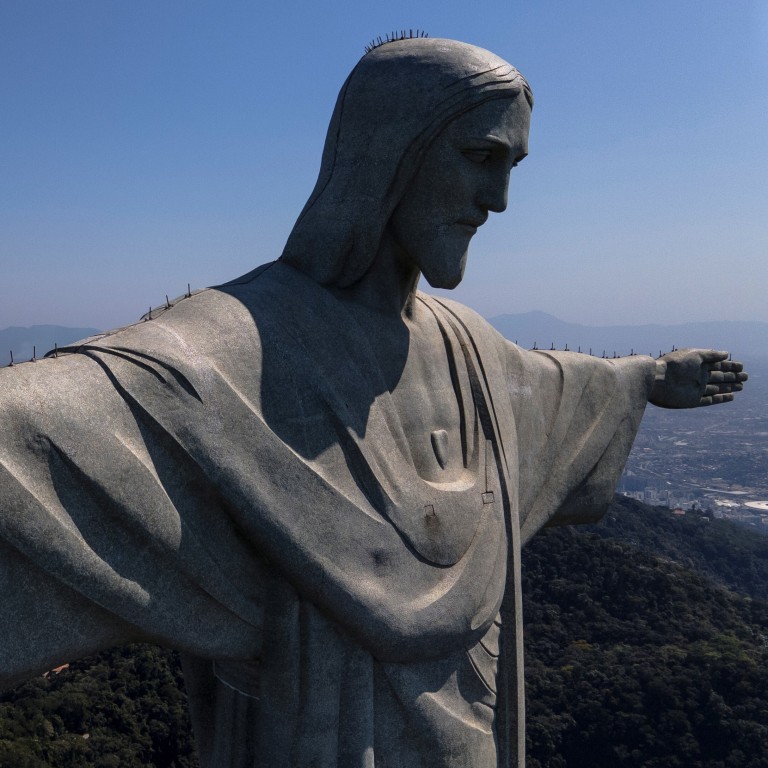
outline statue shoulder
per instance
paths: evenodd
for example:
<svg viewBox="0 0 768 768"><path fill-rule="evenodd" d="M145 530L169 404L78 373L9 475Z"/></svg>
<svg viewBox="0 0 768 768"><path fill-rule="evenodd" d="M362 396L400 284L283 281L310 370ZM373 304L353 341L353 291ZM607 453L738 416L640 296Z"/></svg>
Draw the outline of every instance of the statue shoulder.
<svg viewBox="0 0 768 768"><path fill-rule="evenodd" d="M503 344L508 342L488 321L476 311L456 301L440 296L435 296L418 292L417 297L433 310L441 311L451 317L468 331L473 338L481 338Z"/></svg>

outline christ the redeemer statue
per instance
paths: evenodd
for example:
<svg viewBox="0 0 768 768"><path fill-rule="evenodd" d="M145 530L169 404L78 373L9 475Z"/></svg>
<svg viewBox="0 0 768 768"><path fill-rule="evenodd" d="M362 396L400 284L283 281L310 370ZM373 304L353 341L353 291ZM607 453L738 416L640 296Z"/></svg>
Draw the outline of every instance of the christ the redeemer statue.
<svg viewBox="0 0 768 768"><path fill-rule="evenodd" d="M484 768L525 765L520 547L543 526L595 521L610 501L646 404L684 408L729 401L747 375L721 351L683 350L656 360L639 356L609 360L574 353L520 350L466 307L418 292L420 274L434 287L453 288L462 280L470 239L491 213L505 211L510 172L525 157L533 98L527 82L514 68L490 52L456 41L418 38L390 41L366 53L344 84L331 120L318 181L279 259L227 284L187 296L135 325L84 341L46 359L0 370L0 682L7 686L77 657L126 641L149 641L181 650L201 765L285 768Z"/></svg>

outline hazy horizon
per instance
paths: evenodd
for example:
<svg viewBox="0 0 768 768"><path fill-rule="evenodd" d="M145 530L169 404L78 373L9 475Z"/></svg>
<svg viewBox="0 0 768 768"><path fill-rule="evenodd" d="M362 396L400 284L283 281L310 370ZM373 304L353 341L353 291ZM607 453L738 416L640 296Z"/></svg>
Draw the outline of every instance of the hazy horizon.
<svg viewBox="0 0 768 768"><path fill-rule="evenodd" d="M577 4L510 0L479 13L457 0L393 0L384 7L341 2L332 6L288 3L266 6L236 0L220 6L198 0L120 3L33 1L0 5L0 94L3 98L0 205L0 328L50 323L108 328L135 321L147 309L192 289L226 281L276 257L314 184L327 125L339 87L371 38L401 26L425 28L431 36L457 38L491 49L518 67L531 82L535 97L529 158L513 172L508 212L490 218L473 241L465 281L451 296L487 316L541 310L574 323L608 325L726 320L768 321L768 129L768 6L755 0L622 3L598 0Z"/></svg>
<svg viewBox="0 0 768 768"><path fill-rule="evenodd" d="M578 319L572 319L540 310L535 309L522 312L511 311L498 313L491 315L482 315L487 319L492 320L507 317L520 317L528 315L536 316L537 315L566 324L582 326L588 328L633 327L652 326L658 325L667 326L692 325L722 322L727 324L752 323L759 325L768 325L768 321L739 319L720 321L708 319L698 319L684 320L677 323L663 323L651 318L634 323L595 323L583 322ZM103 326L92 324L78 325L74 326L61 323L44 323L14 324L0 328L0 332L15 328L26 329L37 326L49 326L87 330L96 330L100 332L115 329L122 326L116 324ZM141 321L141 315L137 315L133 320L129 320L128 324ZM155 305L161 309L163 304ZM432 292L427 285L426 290ZM445 295L451 295L447 291Z"/></svg>
<svg viewBox="0 0 768 768"><path fill-rule="evenodd" d="M710 321L668 325L657 323L630 325L589 325L571 322L545 312L535 310L525 313L506 313L488 318L490 323L507 338L525 348L549 349L551 344L557 349L568 349L597 355L622 356L633 353L654 356L670 350L672 346L725 349L746 364L751 373L765 375L765 364L768 360L768 323L757 321ZM15 362L23 362L32 358L36 351L38 358L57 345L61 347L78 341L100 330L109 331L109 327L98 329L94 326L73 328L59 325L35 325L0 328L0 367L10 362L11 352ZM753 381L748 389L750 393L758 394Z"/></svg>

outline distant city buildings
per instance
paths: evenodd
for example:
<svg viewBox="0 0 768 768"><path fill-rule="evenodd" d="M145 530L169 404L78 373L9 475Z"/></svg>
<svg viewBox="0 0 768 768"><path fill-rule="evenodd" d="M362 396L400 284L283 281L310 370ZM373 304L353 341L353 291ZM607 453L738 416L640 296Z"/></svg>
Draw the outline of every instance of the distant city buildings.
<svg viewBox="0 0 768 768"><path fill-rule="evenodd" d="M650 505L667 507L674 513L699 512L717 518L725 518L768 528L768 414L764 398L755 398L754 405L737 410L728 408L705 408L683 413L649 408L618 487L619 492Z"/></svg>

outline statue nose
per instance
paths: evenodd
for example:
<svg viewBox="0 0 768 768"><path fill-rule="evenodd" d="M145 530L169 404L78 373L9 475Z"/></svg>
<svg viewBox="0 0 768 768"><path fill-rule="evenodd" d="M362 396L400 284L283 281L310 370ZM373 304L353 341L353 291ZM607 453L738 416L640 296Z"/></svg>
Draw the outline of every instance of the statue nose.
<svg viewBox="0 0 768 768"><path fill-rule="evenodd" d="M508 201L509 173L502 174L495 174L492 178L488 179L488 183L484 187L480 202L484 209L497 213L500 213L506 210Z"/></svg>
<svg viewBox="0 0 768 768"><path fill-rule="evenodd" d="M507 187L505 185L496 192L493 196L489 196L488 201L485 206L488 210L496 213L500 213L506 210L508 203Z"/></svg>

